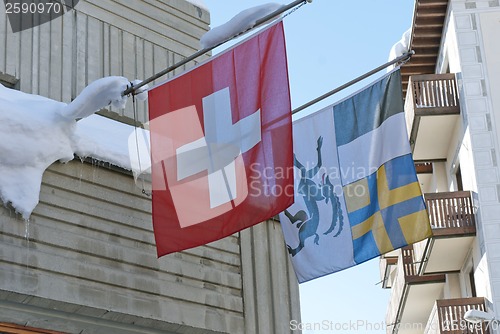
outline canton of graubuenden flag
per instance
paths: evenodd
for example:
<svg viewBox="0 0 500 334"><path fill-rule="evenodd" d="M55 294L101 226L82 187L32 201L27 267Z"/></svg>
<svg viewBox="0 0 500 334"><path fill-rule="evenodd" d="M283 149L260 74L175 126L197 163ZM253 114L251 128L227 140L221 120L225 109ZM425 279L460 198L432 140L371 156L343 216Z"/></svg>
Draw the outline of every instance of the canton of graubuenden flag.
<svg viewBox="0 0 500 334"><path fill-rule="evenodd" d="M295 204L279 215L288 250L299 282L305 282L356 265L390 251L424 239L431 235L429 220L416 174L408 140L402 98L400 71L396 70L354 95L334 105L296 121L293 125L294 140Z"/></svg>

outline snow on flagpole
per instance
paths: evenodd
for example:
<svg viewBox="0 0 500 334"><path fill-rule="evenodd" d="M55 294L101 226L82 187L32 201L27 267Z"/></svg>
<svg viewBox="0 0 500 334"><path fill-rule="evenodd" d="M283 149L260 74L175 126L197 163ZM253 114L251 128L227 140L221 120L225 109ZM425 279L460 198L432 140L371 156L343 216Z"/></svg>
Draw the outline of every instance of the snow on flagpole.
<svg viewBox="0 0 500 334"><path fill-rule="evenodd" d="M291 114L295 114L323 100L339 92L360 81L388 67L395 64L409 60L409 59L416 53L412 50L382 65L338 87L330 91L307 103L293 110Z"/></svg>
<svg viewBox="0 0 500 334"><path fill-rule="evenodd" d="M297 6L302 4L311 3L313 0L296 0L291 3L283 6L269 14L257 20L251 27L244 31L240 31L227 39L223 40L208 47L203 48L190 56L180 61L135 85L133 85L125 90L122 94L124 96L133 93L138 89L168 73L169 73L180 67L201 56L211 51L217 47L241 35L266 23L277 16Z"/></svg>

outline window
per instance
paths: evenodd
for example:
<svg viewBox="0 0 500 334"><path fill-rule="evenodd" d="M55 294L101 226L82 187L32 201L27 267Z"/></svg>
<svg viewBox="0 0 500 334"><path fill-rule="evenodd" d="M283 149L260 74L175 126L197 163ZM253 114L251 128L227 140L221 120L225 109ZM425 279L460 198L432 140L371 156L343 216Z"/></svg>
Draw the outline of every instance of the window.
<svg viewBox="0 0 500 334"><path fill-rule="evenodd" d="M475 281L474 276L474 272L472 269L469 273L469 282L471 290L471 297L477 297Z"/></svg>
<svg viewBox="0 0 500 334"><path fill-rule="evenodd" d="M457 190L459 191L463 191L463 186L461 170L460 166L459 164L455 173L457 184Z"/></svg>

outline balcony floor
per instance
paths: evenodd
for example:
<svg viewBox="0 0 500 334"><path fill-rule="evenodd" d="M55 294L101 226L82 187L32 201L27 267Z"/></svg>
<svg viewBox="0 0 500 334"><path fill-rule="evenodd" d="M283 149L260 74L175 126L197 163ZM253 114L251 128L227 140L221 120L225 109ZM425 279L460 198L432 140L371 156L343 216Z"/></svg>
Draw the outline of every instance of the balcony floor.
<svg viewBox="0 0 500 334"><path fill-rule="evenodd" d="M447 157L451 139L453 136L457 123L460 119L460 115L441 115L439 116L421 116L418 122L418 132L415 138L413 154L415 160L429 160L445 159Z"/></svg>
<svg viewBox="0 0 500 334"><path fill-rule="evenodd" d="M462 235L458 237L434 237L428 240L428 244L427 261L423 262L422 274L426 275L431 274L451 272L455 272L460 270L471 247L471 245L475 237L472 235Z"/></svg>
<svg viewBox="0 0 500 334"><path fill-rule="evenodd" d="M410 284L408 288L404 312L402 314L400 321L398 334L421 334L424 330L430 313L436 300L436 296L440 296L445 284L445 275L438 275L435 280L417 284Z"/></svg>

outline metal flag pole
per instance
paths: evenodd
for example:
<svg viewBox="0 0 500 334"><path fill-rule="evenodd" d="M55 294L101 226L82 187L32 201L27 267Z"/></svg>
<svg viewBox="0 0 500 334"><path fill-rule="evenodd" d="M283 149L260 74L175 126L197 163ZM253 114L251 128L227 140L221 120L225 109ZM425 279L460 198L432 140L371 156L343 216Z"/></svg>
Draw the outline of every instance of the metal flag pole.
<svg viewBox="0 0 500 334"><path fill-rule="evenodd" d="M297 113L333 95L354 84L392 65L408 59L416 53L412 50L395 59L380 66L346 83L341 86L334 89L307 103L293 110L292 113L293 114Z"/></svg>
<svg viewBox="0 0 500 334"><path fill-rule="evenodd" d="M226 40L222 41L215 45L210 47L206 48L200 50L188 57L178 62L158 73L144 80L138 84L128 88L121 94L124 96L130 94L134 92L141 87L182 66L207 53L211 51L217 47L251 30L260 26L279 15L292 8L302 4L311 3L313 0L296 0L291 3L286 5L262 18L256 21L255 25L246 31L240 33Z"/></svg>

